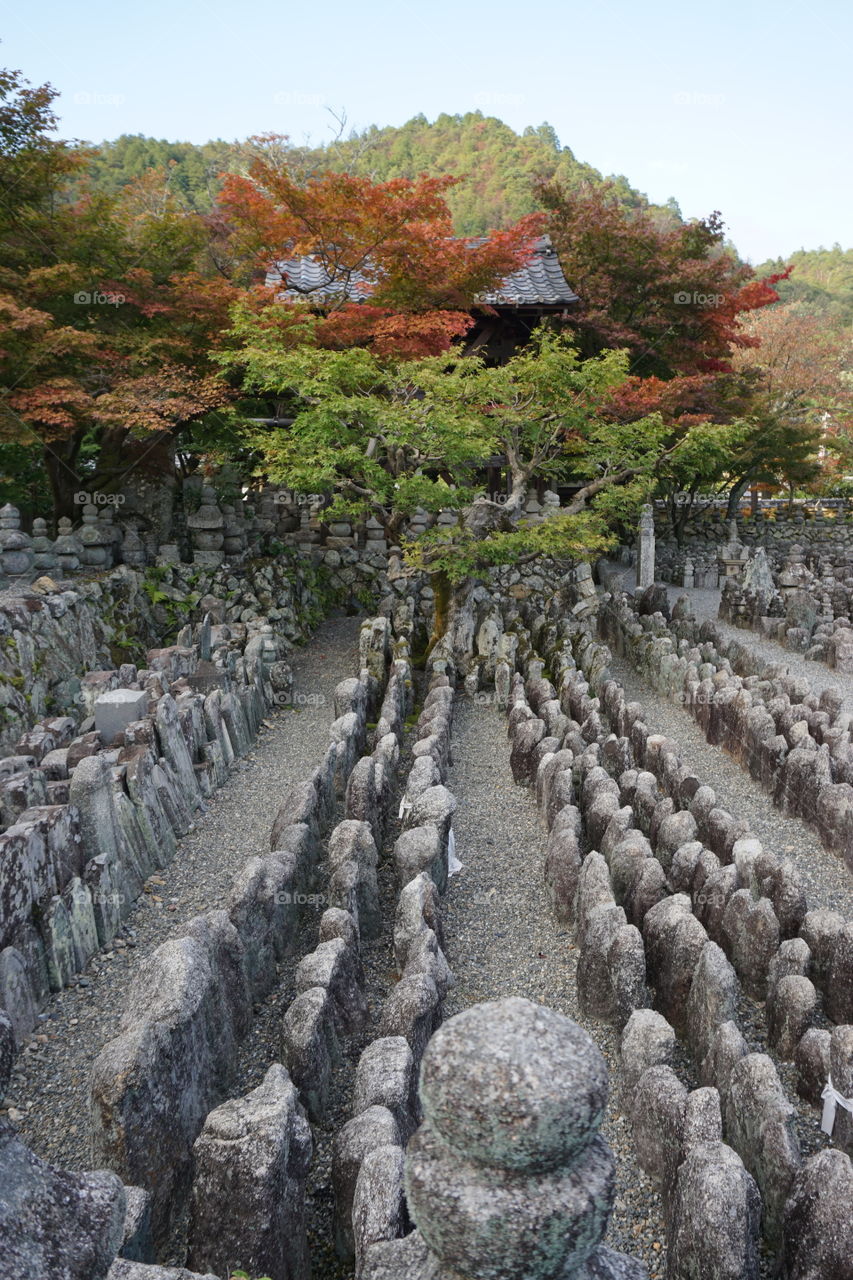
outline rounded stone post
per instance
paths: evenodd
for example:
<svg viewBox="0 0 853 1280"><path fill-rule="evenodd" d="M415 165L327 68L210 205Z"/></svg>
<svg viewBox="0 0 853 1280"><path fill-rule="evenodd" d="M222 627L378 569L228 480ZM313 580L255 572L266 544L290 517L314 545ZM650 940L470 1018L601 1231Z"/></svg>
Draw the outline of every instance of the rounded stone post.
<svg viewBox="0 0 853 1280"><path fill-rule="evenodd" d="M520 997L475 1005L447 1022L433 1035L422 1060L420 1087L424 1121L407 1148L405 1178L407 1203L435 1270L423 1273L472 1280L565 1280L571 1277L643 1277L644 1266L601 1246L615 1193L614 1157L598 1133L608 1097L608 1072L603 1056L587 1033L563 1015Z"/></svg>

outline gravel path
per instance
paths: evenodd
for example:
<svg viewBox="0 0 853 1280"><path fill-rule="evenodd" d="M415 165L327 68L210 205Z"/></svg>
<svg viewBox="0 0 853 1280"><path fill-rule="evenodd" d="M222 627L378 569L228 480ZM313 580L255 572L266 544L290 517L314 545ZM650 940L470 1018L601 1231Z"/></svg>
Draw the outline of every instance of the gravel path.
<svg viewBox="0 0 853 1280"><path fill-rule="evenodd" d="M825 688L831 688L840 694L848 717L853 717L853 675L842 673L828 667L824 662L811 660L779 643L763 636L753 630L735 627L719 618L718 614L721 592L718 588L697 588L689 590L676 586L668 586L667 591L670 604L674 604L678 597L685 594L689 596L696 619L713 619L726 641L735 640L749 647L768 663L785 665L792 676L808 678L814 692L818 694ZM610 561L609 568L621 574L625 589L632 593L634 589L634 570Z"/></svg>
<svg viewBox="0 0 853 1280"><path fill-rule="evenodd" d="M78 984L51 997L35 1037L17 1060L5 1105L28 1144L42 1157L71 1170L91 1167L88 1133L88 1084L91 1065L105 1043L117 1033L128 989L140 961L197 913L223 907L234 874L250 856L268 850L270 829L285 788L305 778L320 761L328 743L328 728L334 716L333 692L338 681L356 673L359 618L333 615L323 623L309 644L290 655L294 672L294 707L272 712L253 748L210 802L206 814L198 816L195 827L180 843L174 862L148 881L149 890L138 902L111 949L97 954Z"/></svg>
<svg viewBox="0 0 853 1280"><path fill-rule="evenodd" d="M630 1132L618 1098L618 1035L612 1027L583 1017L578 1011L575 979L577 955L570 930L553 920L545 894L543 876L545 834L531 791L513 784L505 720L493 708L466 700L457 703L454 728L454 764L448 783L460 806L453 822L462 869L451 881L443 909L447 955L456 980L445 1004L445 1018L479 1001L519 995L561 1011L586 1028L602 1050L611 1071L611 1097L602 1131L617 1158L617 1198L605 1241L614 1248L644 1257L652 1278L664 1276L665 1241L659 1196L634 1160Z"/></svg>
<svg viewBox="0 0 853 1280"><path fill-rule="evenodd" d="M829 907L853 917L853 878L840 857L824 847L817 832L799 818L785 816L773 803L771 795L721 747L709 744L699 726L685 709L652 689L626 660L614 656L611 665L613 676L622 683L628 699L641 702L644 712L644 719L653 733L665 734L676 741L683 760L702 782L713 787L723 808L748 822L753 832L767 848L779 855L790 856L802 875L810 907Z"/></svg>
<svg viewBox="0 0 853 1280"><path fill-rule="evenodd" d="M828 907L853 917L853 878L840 856L824 848L817 831L797 817L787 817L773 804L772 797L724 748L707 743L702 731L687 710L654 690L627 661L614 655L610 670L622 684L628 698L642 703L645 721L652 732L665 734L677 741L683 760L703 782L714 787L722 806L738 818L748 821L755 835L773 852L792 857L802 875L810 907ZM790 660L792 674L808 674L817 693L824 686L816 682L815 671L833 675L822 664L807 662L773 642L763 641L758 649L771 662ZM696 617L714 617L712 597L719 597L719 591L694 591L691 597L706 597L696 605ZM721 624L727 635L752 644L759 637ZM853 681L848 677L836 677L846 681L853 710ZM674 597L684 592L674 587Z"/></svg>

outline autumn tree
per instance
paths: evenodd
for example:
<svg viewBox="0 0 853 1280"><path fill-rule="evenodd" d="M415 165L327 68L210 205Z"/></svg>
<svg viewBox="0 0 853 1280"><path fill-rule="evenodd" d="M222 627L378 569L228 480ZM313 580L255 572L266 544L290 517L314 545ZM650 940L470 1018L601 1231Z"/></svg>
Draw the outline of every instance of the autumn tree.
<svg viewBox="0 0 853 1280"><path fill-rule="evenodd" d="M262 281L272 264L308 258L318 267L306 284L299 272L285 273L279 305L288 309L270 320L285 341L287 326L293 326L296 341L303 337L302 312L311 307L322 318L312 329L316 344L338 349L367 344L378 353L412 357L444 351L473 324L469 311L478 295L490 291L529 259L543 221L537 214L525 218L509 229L491 232L484 240L455 238L446 197L457 178L393 179L384 183L348 173L324 171L302 178L293 173L278 138L270 136L266 155L258 154L245 175L226 175L218 209L232 228L234 242L256 267L258 280Z"/></svg>
<svg viewBox="0 0 853 1280"><path fill-rule="evenodd" d="M751 482L806 483L819 473L818 456L821 448L847 436L853 417L853 406L847 376L853 367L853 343L848 335L830 326L823 315L812 312L803 302L774 305L748 318L743 326L753 344L734 351L733 367L754 380L750 408L739 425L727 467L729 482L729 515L735 514L740 498Z"/></svg>
<svg viewBox="0 0 853 1280"><path fill-rule="evenodd" d="M740 263L725 243L722 221L718 212L694 223L663 222L647 209L626 207L606 185L571 191L554 182L540 187L540 196L549 213L548 228L566 276L582 303L569 321L576 332L582 353L589 356L607 348L625 348L630 351L632 372L664 378L727 369L732 351L753 341L740 325L741 315L779 299L772 286L778 274L763 282L749 280L753 269Z"/></svg>
<svg viewBox="0 0 853 1280"><path fill-rule="evenodd" d="M182 207L168 189L165 175L152 173L116 198L84 191L71 200L68 183L77 183L87 154L47 136L56 124L51 86L30 90L16 73L3 73L0 119L0 165L13 202L2 206L6 232L0 252L0 469L10 476L43 468L48 484L27 486L39 512L50 494L56 515L73 514L73 492L117 487L134 467L163 466L161 443L231 400L232 390L217 377L206 356L238 292L210 262L211 231L203 219Z"/></svg>

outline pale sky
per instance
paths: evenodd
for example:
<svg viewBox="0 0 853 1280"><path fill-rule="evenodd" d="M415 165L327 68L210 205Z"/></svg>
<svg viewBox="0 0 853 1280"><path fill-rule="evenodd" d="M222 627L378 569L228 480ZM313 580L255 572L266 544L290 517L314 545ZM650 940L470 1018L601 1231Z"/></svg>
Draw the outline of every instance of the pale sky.
<svg viewBox="0 0 853 1280"><path fill-rule="evenodd" d="M481 110L518 129L548 121L577 157L607 174L620 173L657 203L673 195L688 218L721 209L732 241L753 263L804 247L853 246L853 164L851 158L853 7L849 0L738 0L702 6L683 0L541 0L535 7L495 0L486 8L442 0L411 4L374 0L328 0L324 3L260 0L228 5L219 0L145 0L132 6L111 0L39 0L5 16L0 63L21 70L34 84L49 80L60 93L61 135L96 142L129 132L194 142L274 131L319 144L330 136L328 108L346 112L349 127L403 123L413 116Z"/></svg>

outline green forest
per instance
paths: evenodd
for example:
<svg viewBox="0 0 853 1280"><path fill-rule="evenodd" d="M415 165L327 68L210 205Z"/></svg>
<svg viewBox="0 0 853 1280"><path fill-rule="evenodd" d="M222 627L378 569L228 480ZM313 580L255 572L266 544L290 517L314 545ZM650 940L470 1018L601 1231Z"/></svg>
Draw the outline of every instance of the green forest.
<svg viewBox="0 0 853 1280"><path fill-rule="evenodd" d="M570 147L562 144L549 123L528 127L520 134L497 118L476 111L460 115L441 114L432 123L421 114L401 126L372 127L320 147L287 146L290 162L306 174L332 168L380 180L455 175L462 180L445 195L458 235L481 235L491 228L508 226L542 206L536 190L541 184L556 182L569 191L604 183L626 207L648 210L662 227L681 222L681 210L673 197L663 206L654 205L622 175L602 175L597 169L576 159ZM243 171L256 153L251 143L214 140L199 145L126 134L92 149L85 177L94 189L113 196L151 169L166 169L171 190L196 211L210 212L220 191L222 173ZM792 265L791 278L780 283L779 292L783 302L802 302L842 323L853 321L853 248L798 249L783 259L767 260L755 268L758 276L779 272Z"/></svg>
<svg viewBox="0 0 853 1280"><path fill-rule="evenodd" d="M574 190L584 183L599 184L605 179L598 170L577 160L568 146L562 146L552 126L527 127L520 135L500 120L477 111L459 115L441 114L432 124L421 114L400 127L371 127L360 133L314 148L287 146L290 161L306 173L331 168L386 181L396 178L454 175L463 179L446 196L458 234L479 235L494 227L506 227L537 208L535 184L556 181ZM100 144L87 170L96 188L112 195L152 167L169 167L172 186L198 210L210 210L220 187L222 171L241 171L253 154L252 144L212 141L199 145L128 135ZM644 207L649 203L623 176L610 176L608 182L627 206ZM661 212L680 217L675 204Z"/></svg>
<svg viewBox="0 0 853 1280"><path fill-rule="evenodd" d="M115 494L131 471L173 484L177 466L248 486L270 482L321 495L333 517L379 520L392 540L411 511L458 508L460 524L410 548L410 561L452 577L539 553L593 554L653 496L684 514L683 494L726 493L731 511L752 483L836 493L851 471L851 255L835 247L753 269L727 239L721 213L684 220L675 201L655 207L622 176L608 177L578 161L547 124L518 133L479 112L367 131L311 150L274 135L197 146L128 135L97 148L63 141L51 86L32 87L17 71L0 74L0 178L9 196L0 207L0 499L19 505L26 519L75 517L78 491ZM578 301L520 327L500 356L478 340L501 317L481 300L526 266L544 232ZM288 256L314 259L336 292L279 295L264 285L270 264ZM571 502L547 529L548 545L516 523L530 487L559 486ZM484 458L502 458L504 501L474 509Z"/></svg>

